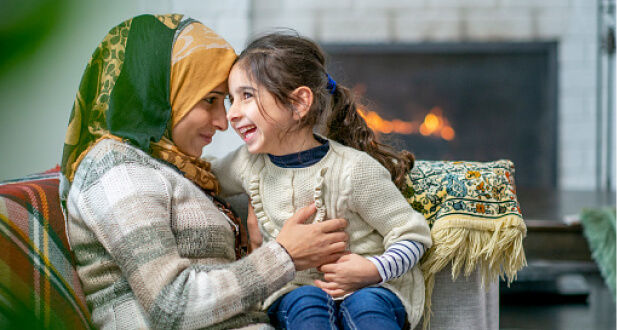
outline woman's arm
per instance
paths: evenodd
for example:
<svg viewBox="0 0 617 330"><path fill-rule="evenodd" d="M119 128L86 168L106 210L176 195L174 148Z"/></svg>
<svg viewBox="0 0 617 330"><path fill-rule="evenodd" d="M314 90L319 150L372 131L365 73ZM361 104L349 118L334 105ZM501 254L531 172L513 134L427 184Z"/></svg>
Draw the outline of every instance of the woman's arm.
<svg viewBox="0 0 617 330"><path fill-rule="evenodd" d="M249 238L249 252L253 251L262 245L263 241L263 237L260 231L257 218L250 200L249 200L248 204L247 221L247 226Z"/></svg>
<svg viewBox="0 0 617 330"><path fill-rule="evenodd" d="M331 223L329 227L301 224L310 213L300 214L281 231L278 241L266 244L245 258L233 263L208 266L191 264L190 260L180 256L175 236L170 225L172 208L171 202L173 193L170 182L156 169L136 163L123 163L108 170L92 185L78 194L71 202L76 203L79 214L121 270L137 299L151 320L153 327L165 327L198 328L218 323L246 311L292 279L296 269L315 267L327 260L335 260L344 249L344 233L336 232L345 222ZM320 243L309 250L296 239L301 235L308 239L315 239Z"/></svg>

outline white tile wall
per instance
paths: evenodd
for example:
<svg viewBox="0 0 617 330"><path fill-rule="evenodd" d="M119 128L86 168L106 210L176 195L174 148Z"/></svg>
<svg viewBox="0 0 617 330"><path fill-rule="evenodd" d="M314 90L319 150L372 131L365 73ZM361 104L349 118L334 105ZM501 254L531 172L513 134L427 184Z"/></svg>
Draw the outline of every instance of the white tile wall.
<svg viewBox="0 0 617 330"><path fill-rule="evenodd" d="M258 34L276 30L280 28L292 28L302 35L312 38L316 38L318 33L317 15L307 15L305 11L298 13L288 13L280 11L273 11L270 9L265 8L261 6L254 10L254 18L252 23L251 32Z"/></svg>
<svg viewBox="0 0 617 330"><path fill-rule="evenodd" d="M502 8L490 8L486 9L480 8L477 8L467 11L464 19L468 30L467 39L475 41L521 41L533 39L534 35L534 31L533 16L530 10L522 8L514 8L510 9Z"/></svg>
<svg viewBox="0 0 617 330"><path fill-rule="evenodd" d="M346 12L343 16L341 11L326 10L322 12L319 18L319 22L322 27L318 36L320 41L324 42L361 43L390 41L390 28L389 30L390 18L389 11L382 9L360 9Z"/></svg>
<svg viewBox="0 0 617 330"><path fill-rule="evenodd" d="M591 190L596 188L596 46L596 1L582 0L384 0L318 0L308 1L286 0L241 0L219 1L179 0L156 0L155 4L185 13L208 22L210 26L229 40L238 50L243 47L248 36L278 27L290 27L320 42L362 43L376 42L479 41L558 41L558 141L558 184L565 189ZM148 1L149 9L152 2Z"/></svg>
<svg viewBox="0 0 617 330"><path fill-rule="evenodd" d="M390 9L397 10L413 8L425 8L429 2L429 0L383 0L379 1L371 0L354 0L352 3L353 8L367 9L365 8L374 9Z"/></svg>
<svg viewBox="0 0 617 330"><path fill-rule="evenodd" d="M457 8L450 8L434 9L434 8L419 10L415 8L413 9L406 9L397 11L394 17L395 34L393 41L397 42L440 41L449 41L453 39L462 39L464 30L462 27L463 23L462 14L463 11Z"/></svg>

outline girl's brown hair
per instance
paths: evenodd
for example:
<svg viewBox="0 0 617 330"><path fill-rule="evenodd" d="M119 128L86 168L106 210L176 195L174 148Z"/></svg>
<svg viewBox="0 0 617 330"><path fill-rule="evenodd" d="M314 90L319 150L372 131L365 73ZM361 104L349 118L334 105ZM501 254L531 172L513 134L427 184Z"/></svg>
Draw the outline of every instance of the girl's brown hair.
<svg viewBox="0 0 617 330"><path fill-rule="evenodd" d="M273 95L276 101L291 111L295 111L293 104L299 100L294 99L292 92L300 86L308 86L313 91L313 103L307 114L299 120L297 128L314 127L318 124L324 124L326 137L345 145L366 152L388 169L395 184L401 191L405 186L405 175L414 165L414 156L406 150L398 153L391 147L379 142L374 133L359 114L354 96L349 89L337 83L333 90L328 90L328 75L326 71L326 59L323 50L313 41L297 34L286 31L268 34L253 40L239 56L236 63L249 75L250 79L260 85ZM327 121L323 122L327 115Z"/></svg>

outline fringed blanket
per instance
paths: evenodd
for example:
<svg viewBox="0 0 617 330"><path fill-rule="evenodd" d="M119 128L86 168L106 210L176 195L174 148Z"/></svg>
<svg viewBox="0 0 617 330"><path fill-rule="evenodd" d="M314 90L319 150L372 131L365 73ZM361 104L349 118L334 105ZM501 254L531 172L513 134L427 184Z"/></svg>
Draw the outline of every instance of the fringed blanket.
<svg viewBox="0 0 617 330"><path fill-rule="evenodd" d="M415 166L408 176L408 185L405 196L414 209L424 214L431 228L433 244L421 262L426 284L425 327L429 325L431 298L434 283L435 274L442 270L448 263L452 263L452 279L455 280L462 271L467 276L477 269L481 272L483 285L493 282L499 277L507 280L508 284L515 279L517 271L526 265L522 242L526 234L526 227L522 218L514 183L514 166L508 159L490 162L416 161Z"/></svg>

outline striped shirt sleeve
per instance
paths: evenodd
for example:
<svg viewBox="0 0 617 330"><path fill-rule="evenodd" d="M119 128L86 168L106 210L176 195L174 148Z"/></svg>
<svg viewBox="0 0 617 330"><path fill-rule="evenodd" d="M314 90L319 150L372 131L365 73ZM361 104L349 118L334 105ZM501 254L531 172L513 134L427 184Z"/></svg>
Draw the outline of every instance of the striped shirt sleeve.
<svg viewBox="0 0 617 330"><path fill-rule="evenodd" d="M367 259L371 261L377 268L382 279L382 283L401 276L407 272L416 265L425 252L425 249L423 244L410 240L393 243L382 255L378 256L368 257Z"/></svg>

